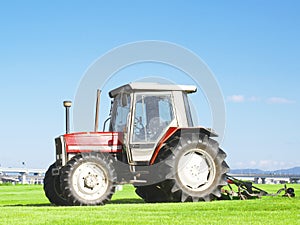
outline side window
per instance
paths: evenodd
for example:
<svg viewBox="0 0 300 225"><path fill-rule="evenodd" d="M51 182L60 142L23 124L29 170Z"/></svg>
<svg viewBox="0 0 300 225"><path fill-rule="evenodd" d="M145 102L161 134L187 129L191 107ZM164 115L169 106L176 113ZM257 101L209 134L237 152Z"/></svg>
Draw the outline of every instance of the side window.
<svg viewBox="0 0 300 225"><path fill-rule="evenodd" d="M193 119L190 107L190 102L188 97L186 93L183 93L183 97L184 101L186 114L188 122L188 126L191 127L193 127L194 126L193 121Z"/></svg>
<svg viewBox="0 0 300 225"><path fill-rule="evenodd" d="M127 125L128 113L129 115L130 109L130 95L119 95L114 99L113 112L113 116L111 120L111 131L118 132L124 132L124 130ZM123 101L122 99L123 97Z"/></svg>
<svg viewBox="0 0 300 225"><path fill-rule="evenodd" d="M171 101L171 95L161 94L154 95L141 94L137 94L136 99L134 117L134 123L132 139L133 142L156 142L160 137L165 129L167 129L170 124L174 118L172 99Z"/></svg>

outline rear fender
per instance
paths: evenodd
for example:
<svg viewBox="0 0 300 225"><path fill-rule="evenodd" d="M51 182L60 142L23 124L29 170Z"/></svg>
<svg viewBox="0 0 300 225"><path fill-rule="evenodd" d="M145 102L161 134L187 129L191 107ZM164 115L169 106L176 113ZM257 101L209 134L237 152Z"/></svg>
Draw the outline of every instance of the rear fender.
<svg viewBox="0 0 300 225"><path fill-rule="evenodd" d="M163 151L168 151L167 147L166 149L165 147L167 144L173 146L177 145L180 139L183 135L201 134L205 134L209 137L217 137L218 135L211 129L206 128L202 127L181 128L174 127L170 127L166 133L163 137L159 142L155 149L155 150L150 161L150 165L155 164L158 160L158 156L164 153Z"/></svg>

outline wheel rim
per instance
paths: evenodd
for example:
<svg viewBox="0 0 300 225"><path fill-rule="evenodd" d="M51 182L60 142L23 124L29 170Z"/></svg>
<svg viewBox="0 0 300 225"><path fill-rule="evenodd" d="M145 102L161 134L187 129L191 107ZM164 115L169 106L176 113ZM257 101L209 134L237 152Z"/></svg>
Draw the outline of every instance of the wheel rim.
<svg viewBox="0 0 300 225"><path fill-rule="evenodd" d="M108 180L105 172L103 168L99 165L95 163L91 162L85 162L75 169L72 180L72 185L74 189L78 196L86 200L91 201L96 200L102 197L105 193L109 185L109 181Z"/></svg>
<svg viewBox="0 0 300 225"><path fill-rule="evenodd" d="M192 149L181 156L178 162L177 170L177 174L180 181L185 187L192 191L196 192L206 190L212 183L214 179L216 173L215 164L213 160L210 155L206 152L200 149Z"/></svg>

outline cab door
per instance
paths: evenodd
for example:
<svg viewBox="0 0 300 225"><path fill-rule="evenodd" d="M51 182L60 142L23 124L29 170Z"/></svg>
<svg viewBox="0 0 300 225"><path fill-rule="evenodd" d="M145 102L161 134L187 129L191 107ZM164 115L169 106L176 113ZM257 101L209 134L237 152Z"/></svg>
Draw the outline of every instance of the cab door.
<svg viewBox="0 0 300 225"><path fill-rule="evenodd" d="M132 113L131 123L130 142L129 146L131 154L130 160L134 165L136 161L137 162L148 164L154 151L155 147L166 131L170 126L176 126L176 122L175 120L172 93L168 92L145 93L137 92L134 96L133 115Z"/></svg>

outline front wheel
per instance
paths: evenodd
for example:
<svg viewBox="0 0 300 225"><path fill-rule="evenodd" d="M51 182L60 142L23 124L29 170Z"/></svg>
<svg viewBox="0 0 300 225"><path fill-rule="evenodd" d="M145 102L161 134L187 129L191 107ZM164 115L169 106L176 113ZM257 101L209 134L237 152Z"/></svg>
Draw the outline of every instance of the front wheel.
<svg viewBox="0 0 300 225"><path fill-rule="evenodd" d="M112 163L105 155L97 153L89 153L87 154L79 154L75 156L62 168L61 177L61 186L64 194L71 205L103 205L110 200L115 190L116 178L116 174L114 169Z"/></svg>

